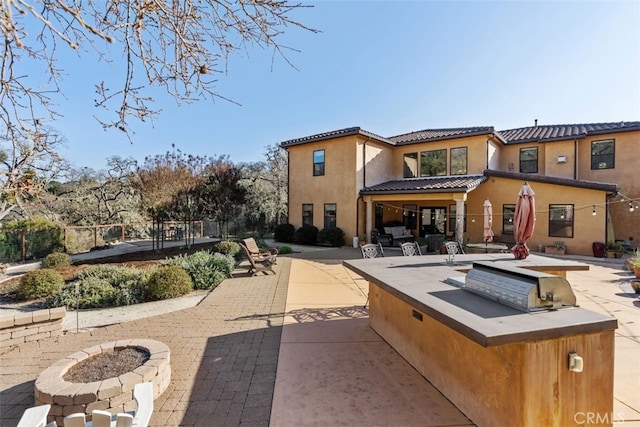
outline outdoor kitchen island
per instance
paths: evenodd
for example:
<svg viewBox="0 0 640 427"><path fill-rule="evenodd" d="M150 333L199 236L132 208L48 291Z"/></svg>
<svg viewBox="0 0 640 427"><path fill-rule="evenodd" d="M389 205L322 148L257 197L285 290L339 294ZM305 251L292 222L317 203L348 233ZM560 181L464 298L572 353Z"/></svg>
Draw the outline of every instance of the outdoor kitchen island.
<svg viewBox="0 0 640 427"><path fill-rule="evenodd" d="M570 297L557 291L569 304L561 308L561 297L553 295L553 291L541 292L545 283L564 280L545 273L550 272L562 276L566 271L589 269L586 264L533 255L524 260L515 260L511 254L476 254L472 255L456 255L453 264L444 256L392 257L344 261L344 265L369 281L369 321L372 328L419 372L478 426L572 426L591 413L596 425L611 425L613 405L614 332L617 327L617 319L576 307ZM463 289L459 285L465 282L465 273L473 267L492 285L504 286L507 293L530 281L540 281L536 292L545 296L536 302L556 305L554 309L539 307L519 309Z"/></svg>

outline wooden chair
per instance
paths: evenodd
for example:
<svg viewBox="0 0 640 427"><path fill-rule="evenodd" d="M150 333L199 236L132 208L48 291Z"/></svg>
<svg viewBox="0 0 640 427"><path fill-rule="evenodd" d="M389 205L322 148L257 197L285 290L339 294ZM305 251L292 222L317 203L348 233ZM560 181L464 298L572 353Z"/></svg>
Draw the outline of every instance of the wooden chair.
<svg viewBox="0 0 640 427"><path fill-rule="evenodd" d="M400 245L401 248L404 256L418 256L422 255L421 252L420 248L417 242L405 242Z"/></svg>
<svg viewBox="0 0 640 427"><path fill-rule="evenodd" d="M243 239L243 241L250 254L255 258L270 258L273 264L277 264L276 259L279 252L277 248L260 248L254 238L249 238Z"/></svg>
<svg viewBox="0 0 640 427"><path fill-rule="evenodd" d="M139 427L147 427L150 421L153 411L153 382L144 382L135 384L133 394L137 406L134 413L119 413L114 416L109 412L95 409L92 413L92 421L87 423L85 413L73 413L63 418L64 427L130 427L134 426ZM39 424L24 424L24 427L39 426Z"/></svg>
<svg viewBox="0 0 640 427"><path fill-rule="evenodd" d="M147 427L150 421L153 411L154 392L152 381L135 384L133 393L137 406L133 419L133 424L137 427ZM124 422L123 418L123 426L125 426ZM131 424L127 425L131 427Z"/></svg>
<svg viewBox="0 0 640 427"><path fill-rule="evenodd" d="M26 409L19 421L17 427L45 427L47 424L47 416L50 410L51 406L50 404L46 404Z"/></svg>
<svg viewBox="0 0 640 427"><path fill-rule="evenodd" d="M271 272L275 273L272 268L272 265L275 264L275 260L271 256L259 255L255 256L251 254L246 246L241 244L241 246L250 264L248 271L249 273L253 273L253 276L256 276L258 272Z"/></svg>

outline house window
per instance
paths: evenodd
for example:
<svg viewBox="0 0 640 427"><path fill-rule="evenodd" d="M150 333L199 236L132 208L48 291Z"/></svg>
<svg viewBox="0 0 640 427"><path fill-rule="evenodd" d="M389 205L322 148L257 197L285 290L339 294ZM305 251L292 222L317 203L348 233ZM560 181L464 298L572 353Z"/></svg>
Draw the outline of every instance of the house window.
<svg viewBox="0 0 640 427"><path fill-rule="evenodd" d="M571 205L549 205L549 237L563 237L572 238L574 230L574 205L570 204Z"/></svg>
<svg viewBox="0 0 640 427"><path fill-rule="evenodd" d="M408 153L404 154L403 169L403 178L412 178L418 176L418 156L415 152L413 153Z"/></svg>
<svg viewBox="0 0 640 427"><path fill-rule="evenodd" d="M503 214L502 235L513 235L513 223L515 211L515 205L503 205Z"/></svg>
<svg viewBox="0 0 640 427"><path fill-rule="evenodd" d="M336 208L336 204L324 204L324 228L327 229L332 228L336 228L336 215L337 210Z"/></svg>
<svg viewBox="0 0 640 427"><path fill-rule="evenodd" d="M591 146L591 170L602 169L610 169L615 167L615 140L602 140L600 141L592 141Z"/></svg>
<svg viewBox="0 0 640 427"><path fill-rule="evenodd" d="M449 206L449 231L453 233L455 233L456 223L457 209L457 205L453 204L452 204L450 205ZM464 205L463 224L463 232L467 232L466 222L467 224L466 211L466 205Z"/></svg>
<svg viewBox="0 0 640 427"><path fill-rule="evenodd" d="M456 148L452 148L450 151L450 175L462 175L467 174L467 147L460 147Z"/></svg>
<svg viewBox="0 0 640 427"><path fill-rule="evenodd" d="M408 229L415 230L417 227L417 205L413 204L408 205L403 205L403 225Z"/></svg>
<svg viewBox="0 0 640 427"><path fill-rule="evenodd" d="M312 226L313 224L313 204L303 204L302 207L302 222L303 226L308 225Z"/></svg>
<svg viewBox="0 0 640 427"><path fill-rule="evenodd" d="M520 148L520 173L538 173L538 147L532 147L528 148Z"/></svg>
<svg viewBox="0 0 640 427"><path fill-rule="evenodd" d="M421 159L420 176L444 176L447 172L447 154L445 149L437 150L421 152Z"/></svg>
<svg viewBox="0 0 640 427"><path fill-rule="evenodd" d="M325 150L317 150L313 152L313 176L321 176L325 175Z"/></svg>

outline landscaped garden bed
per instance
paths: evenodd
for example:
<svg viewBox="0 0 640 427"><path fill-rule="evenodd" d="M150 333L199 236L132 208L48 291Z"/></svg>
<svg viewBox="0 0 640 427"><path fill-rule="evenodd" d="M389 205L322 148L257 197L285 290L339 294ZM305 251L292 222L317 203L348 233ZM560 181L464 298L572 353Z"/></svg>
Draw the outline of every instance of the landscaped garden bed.
<svg viewBox="0 0 640 427"><path fill-rule="evenodd" d="M66 254L53 254L42 261L44 268L0 282L0 301L5 304L47 308L65 306L69 308L95 308L134 304L142 302L178 297L199 289L212 289L231 274L235 266L239 246L232 242L213 242L185 248L173 247L160 250L123 254L85 261L71 265Z"/></svg>

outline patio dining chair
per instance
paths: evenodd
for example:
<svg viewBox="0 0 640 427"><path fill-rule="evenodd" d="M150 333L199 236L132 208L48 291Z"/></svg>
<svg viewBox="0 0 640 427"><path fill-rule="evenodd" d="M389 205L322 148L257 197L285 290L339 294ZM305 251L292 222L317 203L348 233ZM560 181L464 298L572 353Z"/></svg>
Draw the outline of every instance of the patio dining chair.
<svg viewBox="0 0 640 427"><path fill-rule="evenodd" d="M422 255L419 245L417 242L405 242L400 245L402 252L404 256L417 256Z"/></svg>
<svg viewBox="0 0 640 427"><path fill-rule="evenodd" d="M370 243L372 244L367 244L360 246L361 250L363 259L370 259L375 258L384 257L384 253L381 243L376 244ZM368 304L369 299L369 295L367 295L367 299L363 307L366 308Z"/></svg>
<svg viewBox="0 0 640 427"><path fill-rule="evenodd" d="M384 257L384 252L381 243L376 244L370 243L372 244L367 244L360 246L361 250L363 259L376 258L380 257Z"/></svg>
<svg viewBox="0 0 640 427"><path fill-rule="evenodd" d="M445 244L448 256L448 263L452 263L454 261L455 255L460 253L464 255L464 252L462 248L459 243L460 242L454 241L446 241Z"/></svg>

